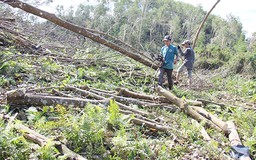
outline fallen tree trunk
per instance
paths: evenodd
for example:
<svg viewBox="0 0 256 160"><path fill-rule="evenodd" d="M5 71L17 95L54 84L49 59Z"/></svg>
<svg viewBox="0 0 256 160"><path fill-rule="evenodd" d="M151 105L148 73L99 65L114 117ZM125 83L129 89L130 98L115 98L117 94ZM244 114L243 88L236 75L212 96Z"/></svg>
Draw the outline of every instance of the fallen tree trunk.
<svg viewBox="0 0 256 160"><path fill-rule="evenodd" d="M27 12L35 15L48 20L54 23L55 24L67 29L84 36L94 41L104 45L125 55L147 66L156 70L158 67L158 65L139 55L140 54L135 54L123 48L116 44L109 41L108 41L100 36L89 31L85 28L81 27L78 26L63 20L59 18L55 15L39 9L28 4L20 1L18 0L0 0L0 1L5 3L15 8L19 8Z"/></svg>
<svg viewBox="0 0 256 160"><path fill-rule="evenodd" d="M228 126L226 123L213 115L209 113L204 109L200 107L193 107L198 113L202 115L207 119L211 121L225 132L227 132Z"/></svg>
<svg viewBox="0 0 256 160"><path fill-rule="evenodd" d="M229 132L228 136L231 146L232 147L245 148L242 144L242 143L236 129L234 122L230 121L226 122L228 125L228 134ZM244 153L238 157L238 160L251 160L251 158L249 156L249 152L245 153Z"/></svg>
<svg viewBox="0 0 256 160"><path fill-rule="evenodd" d="M131 119L131 122L135 123L133 124L143 125L141 126L145 125L147 127L155 129L166 132L166 131L171 130L171 128L166 126L161 125L147 121L136 118L132 118L134 119Z"/></svg>
<svg viewBox="0 0 256 160"><path fill-rule="evenodd" d="M107 104L109 103L109 99L99 100L91 100L79 98L61 97L54 96L50 96L38 95L30 93L25 93L25 89L18 89L20 90L16 90L7 92L7 103L11 105L34 105L41 106L50 105L54 105L59 104L67 106L71 105L74 106L83 107L87 105L87 103L98 104Z"/></svg>
<svg viewBox="0 0 256 160"><path fill-rule="evenodd" d="M68 90L72 90L72 91L81 93L82 95L91 97L99 100L103 100L108 99L98 94L93 93L89 91L78 88L71 86L66 86L67 91ZM138 110L134 109L133 108L123 104L117 101L116 103L118 104L120 108L131 111L135 113L140 114L146 116L148 116L148 113Z"/></svg>
<svg viewBox="0 0 256 160"><path fill-rule="evenodd" d="M212 118L208 118L208 120L205 116L204 118L204 114L209 116L209 113L207 115L206 113L202 114L196 110L197 109L193 107L188 105L185 101L177 97L173 94L170 92L164 89L160 86L158 86L157 88L156 86L156 91L163 95L164 96L169 100L180 108L186 113L193 118L199 121L205 121L207 125L208 125L218 130L223 130L221 131L226 132L227 126L226 124L225 126L225 122L221 123L223 122L220 120L218 120L222 122L219 123L215 122L217 118L213 120L215 121L213 122ZM220 125L215 125L218 124Z"/></svg>
<svg viewBox="0 0 256 160"><path fill-rule="evenodd" d="M78 154L72 151L65 145L58 141L53 141L45 136L27 127L22 124L19 123L14 125L14 128L22 133L26 139L28 139L35 143L41 145L39 146L43 146L47 145L47 143L51 142L55 148L57 148L59 152L65 156L67 160L68 159L82 160L86 160L87 159ZM13 116L12 117L1 114L0 113L0 118L6 119L8 121L7 128L9 124L12 123L15 118L17 114Z"/></svg>
<svg viewBox="0 0 256 160"><path fill-rule="evenodd" d="M170 92L169 92L161 87L162 86L157 86L156 89L156 91L165 97L171 102L180 108L187 112L188 110L187 111L188 104L183 100L177 97L173 94Z"/></svg>
<svg viewBox="0 0 256 160"><path fill-rule="evenodd" d="M51 141L50 139L25 126L21 124L17 124L16 123L15 128L23 133L25 138L26 138L41 146L44 146ZM60 153L64 155L67 159L85 160L87 159L78 154L72 151L65 145L58 141L52 141L53 144L55 148L57 148Z"/></svg>
<svg viewBox="0 0 256 160"><path fill-rule="evenodd" d="M141 93L134 92L129 90L125 88L117 88L118 93L117 95L128 97L139 99L149 100L155 102L166 103L170 103L170 101L165 97L156 96L148 95ZM194 106L202 106L203 103L199 101L190 100L186 100L186 103L187 101L189 105L190 104Z"/></svg>

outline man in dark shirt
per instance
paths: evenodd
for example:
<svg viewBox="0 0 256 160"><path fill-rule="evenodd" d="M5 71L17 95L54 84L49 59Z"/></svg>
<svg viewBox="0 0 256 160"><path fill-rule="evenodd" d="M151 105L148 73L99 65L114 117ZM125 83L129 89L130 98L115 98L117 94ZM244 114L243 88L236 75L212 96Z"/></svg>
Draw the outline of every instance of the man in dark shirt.
<svg viewBox="0 0 256 160"><path fill-rule="evenodd" d="M179 82L179 78L180 74L185 68L187 69L188 77L188 85L191 85L192 81L192 74L193 66L195 59L195 54L193 50L190 45L191 45L190 41L189 40L185 40L181 45L185 48L184 53L178 45L179 54L180 52L181 56L184 56L184 61L182 65L178 68L176 78L176 82L174 83L178 83Z"/></svg>

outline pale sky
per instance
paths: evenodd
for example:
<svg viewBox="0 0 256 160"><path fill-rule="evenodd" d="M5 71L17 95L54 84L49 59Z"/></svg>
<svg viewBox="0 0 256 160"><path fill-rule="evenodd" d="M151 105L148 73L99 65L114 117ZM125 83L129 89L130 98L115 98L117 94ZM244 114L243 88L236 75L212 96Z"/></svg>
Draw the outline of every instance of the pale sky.
<svg viewBox="0 0 256 160"><path fill-rule="evenodd" d="M256 32L256 12L255 1L253 0L245 0L241 1L237 0L221 0L215 8L211 14L213 14L218 15L225 19L227 18L227 15L231 14L236 17L239 17L239 19L243 26L243 29L246 33L247 37L251 36L253 32ZM39 7L47 11L54 11L56 6L58 5L62 5L66 8L67 8L72 5L76 6L81 3L90 4L88 3L95 4L96 0L52 0L54 1L50 7ZM208 12L211 8L217 1L218 0L175 0L177 1L181 1L187 3L189 3L195 6L201 5L202 6L204 10Z"/></svg>
<svg viewBox="0 0 256 160"><path fill-rule="evenodd" d="M220 16L225 19L226 19L227 15L231 14L236 17L239 17L240 21L243 25L243 29L247 34L245 35L250 36L251 36L253 32L256 32L256 12L255 1L253 0L241 0L243 1L237 0L221 0L214 9L211 14L219 15ZM201 5L202 6L204 10L208 12L211 8L217 1L218 0L178 0L176 1L181 1L187 3L189 3L195 6Z"/></svg>

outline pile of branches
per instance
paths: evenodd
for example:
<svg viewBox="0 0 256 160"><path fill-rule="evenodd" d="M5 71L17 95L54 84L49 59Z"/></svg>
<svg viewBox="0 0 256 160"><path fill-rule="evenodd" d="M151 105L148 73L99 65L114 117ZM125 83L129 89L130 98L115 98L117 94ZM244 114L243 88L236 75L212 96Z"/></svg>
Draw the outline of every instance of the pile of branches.
<svg viewBox="0 0 256 160"><path fill-rule="evenodd" d="M182 100L170 92L159 86L155 88L158 93L163 96L148 95L141 93L131 91L125 88L117 88L116 91L110 91L91 88L87 86L79 87L68 85L64 87L54 87L31 89L22 88L17 90L13 90L6 93L5 102L6 103L12 106L53 106L59 104L64 106L83 107L88 103L94 104L105 108L109 105L110 99L114 99L120 108L120 113L135 115L131 122L138 125L142 125L146 127L165 132L172 130L172 129L168 124L163 121L160 122L156 119L151 119L148 112L144 109L140 109L131 107L130 104L137 105L145 108L152 107L159 107L164 108L172 112L176 111L177 109L181 110L199 122L204 122L206 127L211 127L227 135L230 141L232 147L235 146L242 146L242 144L233 122L230 121L226 122L206 111L203 107L204 104L210 102L202 101ZM208 141L212 140L203 126L201 132L205 140ZM248 158L250 155L244 155Z"/></svg>

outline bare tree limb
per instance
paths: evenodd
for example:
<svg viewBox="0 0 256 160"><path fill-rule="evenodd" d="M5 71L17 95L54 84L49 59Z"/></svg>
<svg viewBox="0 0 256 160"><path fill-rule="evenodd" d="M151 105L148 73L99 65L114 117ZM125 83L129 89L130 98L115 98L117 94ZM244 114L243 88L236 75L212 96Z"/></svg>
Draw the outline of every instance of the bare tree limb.
<svg viewBox="0 0 256 160"><path fill-rule="evenodd" d="M220 1L221 0L217 0L217 1L212 7L206 15L203 20L201 24L200 25L199 29L197 31L196 36L193 43L193 49L195 47L199 34L205 22L212 11Z"/></svg>
<svg viewBox="0 0 256 160"><path fill-rule="evenodd" d="M55 15L45 11L41 10L26 3L22 2L18 0L0 0L0 2L3 2L15 8L19 8L27 12L48 20L62 27L89 38L94 41L104 45L125 55L147 66L151 68L156 69L158 68L158 65L141 56L142 55L135 54L123 48L116 44L106 40L99 35L94 34L90 32L85 28L81 27L78 26L63 20L59 18Z"/></svg>

